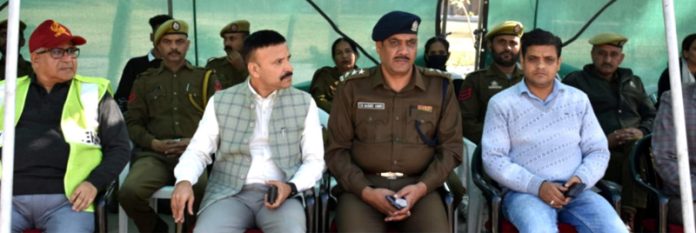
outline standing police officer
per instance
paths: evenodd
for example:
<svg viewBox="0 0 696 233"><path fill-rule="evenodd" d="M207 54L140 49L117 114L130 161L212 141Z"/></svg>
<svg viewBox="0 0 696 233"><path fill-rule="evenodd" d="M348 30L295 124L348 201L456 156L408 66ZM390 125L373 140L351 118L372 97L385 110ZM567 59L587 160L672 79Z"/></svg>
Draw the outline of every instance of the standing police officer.
<svg viewBox="0 0 696 233"><path fill-rule="evenodd" d="M490 67L470 73L462 82L458 96L462 117L463 134L466 138L479 145L481 141L483 123L485 116L488 102L492 96L505 89L519 82L522 78L523 74L516 64L518 60L520 48L520 38L524 30L523 26L520 22L514 21L507 21L495 26L486 36L487 45L493 56L493 63Z"/></svg>
<svg viewBox="0 0 696 233"><path fill-rule="evenodd" d="M381 17L373 29L372 38L376 43L376 49L381 61L379 66L349 73L346 80L339 88L335 97L329 122L330 145L325 157L327 165L343 190L338 200L337 221L339 232L360 232L385 231L388 224L402 231L429 232L444 232L448 230L445 206L436 190L440 188L454 168L461 163L463 148L460 117L457 113L457 102L451 82L443 72L414 66L417 49L417 34L420 18L410 13L394 11ZM387 195L397 199L404 198L407 204L406 208L398 209L387 200Z"/></svg>
<svg viewBox="0 0 696 233"><path fill-rule="evenodd" d="M190 42L187 38L188 26L184 21L174 19L165 22L156 30L154 42L162 56L163 61L159 68L152 68L140 74L134 84L129 100L126 119L130 136L138 148L134 162L119 194L119 200L129 217L132 218L141 232L166 232L167 226L148 205L148 200L153 193L163 186L173 184L175 180L173 170L180 156L186 148L197 127L208 97L214 93L214 80L206 80L204 69L192 66L185 58ZM203 174L195 188L197 197L202 197L208 175Z"/></svg>
<svg viewBox="0 0 696 233"><path fill-rule="evenodd" d="M223 43L226 56L217 58L211 58L206 65L206 69L213 70L215 73L223 89L225 89L236 84L243 82L247 78L248 74L245 62L240 52L242 48L244 40L249 36L250 30L250 23L246 20L238 20L227 25L220 31L220 35L223 39Z"/></svg>
<svg viewBox="0 0 696 233"><path fill-rule="evenodd" d="M153 48L145 55L131 58L126 64L124 68L114 97L124 113L127 109L127 101L131 91L134 82L138 75L150 68L154 68L159 67L161 62L160 55L156 48L156 44L153 43ZM154 43L154 35L161 24L173 18L168 15L156 15L149 19L149 24L153 30L150 34L150 41Z"/></svg>

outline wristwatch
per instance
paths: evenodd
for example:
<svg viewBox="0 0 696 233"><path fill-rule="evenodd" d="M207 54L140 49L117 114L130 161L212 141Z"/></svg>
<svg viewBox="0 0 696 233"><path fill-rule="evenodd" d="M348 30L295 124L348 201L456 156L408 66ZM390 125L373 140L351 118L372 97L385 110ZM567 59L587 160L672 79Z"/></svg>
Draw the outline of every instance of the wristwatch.
<svg viewBox="0 0 696 233"><path fill-rule="evenodd" d="M286 182L286 184L290 186L291 190L290 195L289 193L289 197L295 196L298 192L297 188L295 184L291 182Z"/></svg>

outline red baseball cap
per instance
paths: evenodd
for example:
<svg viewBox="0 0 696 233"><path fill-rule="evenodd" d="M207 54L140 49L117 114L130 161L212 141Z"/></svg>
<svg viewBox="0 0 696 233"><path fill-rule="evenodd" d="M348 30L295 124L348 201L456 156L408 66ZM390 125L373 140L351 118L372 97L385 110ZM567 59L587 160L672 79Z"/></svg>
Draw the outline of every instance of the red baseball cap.
<svg viewBox="0 0 696 233"><path fill-rule="evenodd" d="M86 41L83 37L79 36L74 36L67 27L49 18L39 25L33 32L30 37L29 42L29 51L33 52L39 48L53 48L57 46L66 42L71 42L75 45L82 45L86 43Z"/></svg>

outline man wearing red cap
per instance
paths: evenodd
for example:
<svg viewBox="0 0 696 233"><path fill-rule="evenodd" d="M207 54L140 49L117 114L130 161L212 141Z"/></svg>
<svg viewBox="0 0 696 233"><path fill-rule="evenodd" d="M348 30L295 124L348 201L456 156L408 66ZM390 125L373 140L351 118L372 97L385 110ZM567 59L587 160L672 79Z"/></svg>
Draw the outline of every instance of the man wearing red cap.
<svg viewBox="0 0 696 233"><path fill-rule="evenodd" d="M94 232L93 202L97 194L113 181L128 161L130 152L126 125L116 103L110 93L108 79L76 75L78 50L77 46L87 43L83 37L72 35L69 29L54 20L46 20L36 28L29 40L32 66L36 74L17 78L15 154L12 219L12 232L20 232L29 228L37 228L47 232ZM0 115L5 109L0 100ZM0 90L4 91L4 80L0 84ZM0 130L5 129L0 122Z"/></svg>

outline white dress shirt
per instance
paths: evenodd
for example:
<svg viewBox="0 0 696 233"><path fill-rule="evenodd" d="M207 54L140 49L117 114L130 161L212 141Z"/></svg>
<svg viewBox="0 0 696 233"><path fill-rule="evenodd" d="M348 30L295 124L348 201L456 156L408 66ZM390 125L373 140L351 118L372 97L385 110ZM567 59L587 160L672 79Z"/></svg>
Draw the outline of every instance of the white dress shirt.
<svg viewBox="0 0 696 233"><path fill-rule="evenodd" d="M270 118L277 92L271 93L268 97L264 98L257 94L247 80L247 85L255 96L256 126L249 142L250 151L252 159L250 168L244 184L263 183L268 180L279 180L283 181L287 179L271 158L272 154L268 139L269 139L268 130ZM207 105L197 130L186 150L181 156L177 165L174 170L174 174L177 179L177 183L183 181L188 181L195 184L207 165L212 164L211 154L217 151L219 140L219 127L215 112L215 101L213 96ZM313 99L310 99L310 103L301 142L302 164L294 175L289 181L295 184L299 192L311 188L320 179L325 168L323 157L324 152L321 126L319 122L319 116L318 109Z"/></svg>

